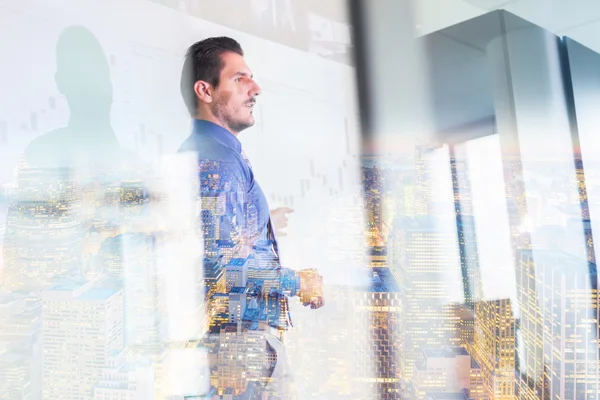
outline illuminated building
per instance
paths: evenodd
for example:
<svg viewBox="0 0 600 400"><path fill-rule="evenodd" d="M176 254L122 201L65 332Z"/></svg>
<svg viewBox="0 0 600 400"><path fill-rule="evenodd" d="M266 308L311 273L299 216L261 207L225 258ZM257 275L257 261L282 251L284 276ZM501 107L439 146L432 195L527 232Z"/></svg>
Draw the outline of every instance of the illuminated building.
<svg viewBox="0 0 600 400"><path fill-rule="evenodd" d="M33 395L31 392L30 370L34 361L26 352L16 350L10 350L0 347L0 398L9 400L34 399Z"/></svg>
<svg viewBox="0 0 600 400"><path fill-rule="evenodd" d="M42 333L42 399L64 398L69 399L88 399L92 397L94 387L98 381L102 367L106 366L111 353L123 347L123 290L116 288L97 288L92 282L82 285L58 284L43 292Z"/></svg>
<svg viewBox="0 0 600 400"><path fill-rule="evenodd" d="M512 306L509 298L500 300L480 301L475 304L475 322L474 341L472 347L470 345L470 352L481 367L481 373L483 380L483 391L486 399L509 400L515 400L515 358L516 354L515 323Z"/></svg>
<svg viewBox="0 0 600 400"><path fill-rule="evenodd" d="M317 308L323 305L323 294L322 289L323 279L316 269L307 269L298 272L300 280L300 300L303 305L312 305Z"/></svg>
<svg viewBox="0 0 600 400"><path fill-rule="evenodd" d="M380 399L402 399L404 394L401 388L401 373L399 360L402 353L400 327L401 305L401 298L399 288L389 270L383 267L372 269L370 288L368 292L356 293L353 297L353 307L355 311L357 320L368 319L368 329L357 332L358 345L354 355L359 365L358 369L359 377L373 383L372 392Z"/></svg>
<svg viewBox="0 0 600 400"><path fill-rule="evenodd" d="M139 352L154 353L161 349L164 331L164 323L160 315L162 307L155 261L156 257L154 250L154 238L143 234L122 235L122 252L124 267L123 281L125 332L125 344Z"/></svg>
<svg viewBox="0 0 600 400"><path fill-rule="evenodd" d="M139 351L146 352L157 351L162 345L162 338L164 327L159 315L161 306L155 262L154 245L154 238L140 233L127 233L106 239L100 248L100 252L103 268L114 281L115 285L123 287L124 305L124 322L125 344Z"/></svg>
<svg viewBox="0 0 600 400"><path fill-rule="evenodd" d="M482 298L482 289L479 265L479 256L478 251L474 217L469 215L463 215L458 208L457 219L457 224L458 242L461 265L462 284L465 301L465 303L472 308L474 303Z"/></svg>
<svg viewBox="0 0 600 400"><path fill-rule="evenodd" d="M378 246L382 245L383 220L382 216L383 212L382 202L383 178L383 172L381 168L376 165L371 167L363 167L362 170L364 190L364 205L367 216L367 233L369 246Z"/></svg>
<svg viewBox="0 0 600 400"><path fill-rule="evenodd" d="M442 392L430 392L432 393L428 393L425 399L428 400L470 400L470 399L466 392L461 392L457 393L451 392L452 393Z"/></svg>
<svg viewBox="0 0 600 400"><path fill-rule="evenodd" d="M463 153L462 149L458 149L454 146L449 146L450 154L450 162L455 208L457 215L468 216L473 216L473 209L469 175L468 172L468 165L466 161L466 157Z"/></svg>
<svg viewBox="0 0 600 400"><path fill-rule="evenodd" d="M217 242L220 238L221 230L221 222L226 213L226 198L225 193L210 192L208 193L203 193L200 198L201 202L201 223L206 257L214 257L218 255ZM228 237L224 239L230 239Z"/></svg>
<svg viewBox="0 0 600 400"><path fill-rule="evenodd" d="M462 280L465 303L472 308L474 303L482 298L481 278L479 271L479 257L472 201L471 187L465 153L464 155L462 150L450 145L450 162L455 213L458 238L458 242L461 265Z"/></svg>
<svg viewBox="0 0 600 400"><path fill-rule="evenodd" d="M45 168L35 169L21 164L18 173L18 186L15 192L15 198L11 202L7 219L7 227L4 247L6 263L4 267L5 283L8 290L17 290L21 288L36 290L44 288L53 277L64 273L75 274L79 273L81 254L82 225L81 216L81 189L76 183L77 178L69 168Z"/></svg>
<svg viewBox="0 0 600 400"><path fill-rule="evenodd" d="M40 368L41 354L40 342L41 316L41 302L39 298L26 298L21 295L6 295L0 295L0 399L33 399L41 397L41 372Z"/></svg>
<svg viewBox="0 0 600 400"><path fill-rule="evenodd" d="M224 269L217 260L204 259L203 261L204 289L206 294L206 298L210 298L213 294L218 293L226 293L226 289L225 274Z"/></svg>
<svg viewBox="0 0 600 400"><path fill-rule="evenodd" d="M211 332L219 332L220 327L224 324L229 323L229 294L225 293L215 293L209 300L207 307L207 320L209 325L208 328Z"/></svg>
<svg viewBox="0 0 600 400"><path fill-rule="evenodd" d="M433 149L427 146L417 146L415 150L415 174L414 197L414 215L428 215L429 213L431 193L431 181L433 177L428 153Z"/></svg>
<svg viewBox="0 0 600 400"><path fill-rule="evenodd" d="M122 238L119 235L114 237L109 237L103 241L99 250L99 254L104 270L108 276L118 279L122 279L123 275L123 257L121 247Z"/></svg>
<svg viewBox="0 0 600 400"><path fill-rule="evenodd" d="M226 289L229 293L233 287L246 287L248 279L248 259L236 258L230 260L225 268L226 284Z"/></svg>
<svg viewBox="0 0 600 400"><path fill-rule="evenodd" d="M133 226L132 224L142 222L146 216L144 215L145 207L149 200L149 196L144 182L140 180L132 180L128 181L122 181L120 185L120 213L122 217L122 224Z"/></svg>
<svg viewBox="0 0 600 400"><path fill-rule="evenodd" d="M151 359L130 361L126 361L122 359L117 359L114 366L106 367L101 369L99 381L95 386L93 400L153 400L155 388L154 367Z"/></svg>
<svg viewBox="0 0 600 400"><path fill-rule="evenodd" d="M245 391L249 382L254 381L264 381L266 375L264 370L273 367L276 361L276 357L273 353L268 351L262 332L248 330L238 324L230 324L222 326L219 337L219 344L217 374L217 388L220 395L224 394L228 388L233 389L237 396Z"/></svg>
<svg viewBox="0 0 600 400"><path fill-rule="evenodd" d="M589 264L587 260L556 250L527 250L520 252L520 267L517 277L518 294L521 307L520 337L522 341L519 354L519 376L518 383L519 397L524 399L543 398L563 399L596 398L600 390L598 378L600 374L598 331L598 316L600 300L596 287L598 279L594 264Z"/></svg>
<svg viewBox="0 0 600 400"><path fill-rule="evenodd" d="M268 294L266 301L267 314L270 322L274 323L274 322L279 320L280 316L279 302L280 298L279 294L275 288L271 288Z"/></svg>
<svg viewBox="0 0 600 400"><path fill-rule="evenodd" d="M400 214L407 216L417 216L416 210L415 193L415 184L404 184L403 189L401 193L402 197L402 205L400 209Z"/></svg>
<svg viewBox="0 0 600 400"><path fill-rule="evenodd" d="M374 268L387 267L387 250L385 246L379 246L375 247L369 247L369 267Z"/></svg>
<svg viewBox="0 0 600 400"><path fill-rule="evenodd" d="M280 289L281 278L280 269L274 253L267 251L256 250L249 258L248 279L263 280L263 290L266 294L271 288ZM269 241L263 241L256 244L255 248L271 246Z"/></svg>
<svg viewBox="0 0 600 400"><path fill-rule="evenodd" d="M251 238L258 236L258 210L254 204L246 204L246 210L247 232L247 236ZM226 237L222 235L221 237Z"/></svg>
<svg viewBox="0 0 600 400"><path fill-rule="evenodd" d="M214 216L210 210L201 210L201 222L204 243L205 247L205 257L217 257L217 249L215 245L217 236L218 222L217 224L218 219Z"/></svg>
<svg viewBox="0 0 600 400"><path fill-rule="evenodd" d="M221 264L226 265L233 257L235 249L235 245L233 241L224 239L222 240L217 240L216 243L217 247L217 251L221 259Z"/></svg>
<svg viewBox="0 0 600 400"><path fill-rule="evenodd" d="M481 377L479 365L475 362L467 350L462 347L446 347L439 349L427 349L423 351L423 357L421 361L417 363L415 371L414 385L417 399L421 400L426 399L428 394L433 393L457 393L465 391L470 394L469 398L473 399L477 398L472 394L480 391L483 383Z"/></svg>
<svg viewBox="0 0 600 400"><path fill-rule="evenodd" d="M469 305L463 303L459 304L454 304L453 308L453 312L457 319L457 327L458 337L460 340L458 344L461 346L466 347L470 343L472 343L474 335L474 312Z"/></svg>
<svg viewBox="0 0 600 400"><path fill-rule="evenodd" d="M246 310L247 302L246 287L233 287L229 292L229 323L236 323L241 322L243 316Z"/></svg>
<svg viewBox="0 0 600 400"><path fill-rule="evenodd" d="M470 385L469 396L470 400L488 400L484 387L484 378L482 372L481 367L473 357L472 360L472 365L470 379L471 383Z"/></svg>
<svg viewBox="0 0 600 400"><path fill-rule="evenodd" d="M420 216L397 218L394 222L394 227L389 245L392 249L390 270L398 283L403 301L401 322L404 347L400 359L402 364L403 378L408 381L412 380L415 362L420 359L424 349L441 347L461 343L457 333L458 318L455 314L451 300L451 287L454 283L446 279L452 268L457 268L455 260L455 250L452 240L437 229L436 220L432 217Z"/></svg>

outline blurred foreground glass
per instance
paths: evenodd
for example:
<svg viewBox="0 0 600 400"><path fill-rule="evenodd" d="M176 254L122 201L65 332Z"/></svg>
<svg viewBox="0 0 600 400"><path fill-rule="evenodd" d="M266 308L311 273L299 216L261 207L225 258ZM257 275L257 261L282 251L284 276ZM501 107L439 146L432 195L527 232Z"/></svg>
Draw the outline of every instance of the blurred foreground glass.
<svg viewBox="0 0 600 400"><path fill-rule="evenodd" d="M399 3L381 2L364 6L356 17L364 35L357 42L365 58L358 71L367 132L385 182L383 186L384 220L391 222L387 243L389 268L399 284L401 304L399 357L401 389L405 398L434 399L487 399L598 398L599 369L597 276L593 243L593 200L589 196L585 145L586 131L576 129L581 122L592 132L593 89L581 75L592 78L593 62L577 65L572 52L576 51L579 64L596 56L506 11L493 12L408 42L392 43L402 28L393 26L386 19L411 11ZM385 84L391 70L396 72L393 83ZM425 66L418 74L415 65ZM385 57L392 50L397 56Z"/></svg>
<svg viewBox="0 0 600 400"><path fill-rule="evenodd" d="M130 3L34 1L3 6L0 15L3 53L14 62L1 66L0 85L12 95L0 98L0 234L2 242L0 313L0 399L45 398L97 399L250 398L247 389L270 381L259 373L285 352L289 367L290 398L407 399L597 399L599 390L597 273L593 235L597 204L595 126L600 62L597 54L570 39L562 39L505 11L496 11L417 39L409 1L350 2L352 33L343 6L322 6L322 2L274 1L223 2L155 0ZM311 302L309 293L289 301L294 327L284 334L284 350L261 345L259 336L227 324L242 313L242 294L226 290L240 270L215 268L202 252L206 222L222 211L221 199L199 199L196 160L173 154L191 130L179 90L182 59L187 46L204 37L228 34L240 41L263 92L255 110L256 126L239 136L272 207L293 207L286 234L279 241L283 265L297 270L308 269L299 279L316 286L322 274L325 305L316 311L302 306ZM352 35L356 44L355 70L349 57ZM248 298L268 297L248 286ZM262 396L282 397L277 388Z"/></svg>

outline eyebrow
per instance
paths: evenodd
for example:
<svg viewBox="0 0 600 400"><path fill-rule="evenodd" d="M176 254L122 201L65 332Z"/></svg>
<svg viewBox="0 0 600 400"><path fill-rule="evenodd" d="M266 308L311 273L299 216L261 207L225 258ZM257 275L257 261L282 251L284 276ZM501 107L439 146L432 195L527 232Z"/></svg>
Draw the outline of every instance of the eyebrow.
<svg viewBox="0 0 600 400"><path fill-rule="evenodd" d="M245 77L249 76L252 80L254 77L254 75L246 72L238 71L240 72L236 72L232 77L242 76Z"/></svg>

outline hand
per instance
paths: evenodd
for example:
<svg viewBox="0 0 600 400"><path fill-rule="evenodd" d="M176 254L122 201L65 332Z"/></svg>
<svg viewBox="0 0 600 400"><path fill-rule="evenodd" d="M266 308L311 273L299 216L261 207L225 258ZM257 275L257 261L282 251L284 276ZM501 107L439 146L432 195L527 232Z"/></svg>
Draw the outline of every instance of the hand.
<svg viewBox="0 0 600 400"><path fill-rule="evenodd" d="M321 308L324 304L323 291L323 279L316 269L304 269L297 272L300 279L300 288L299 292L300 300L304 306L309 306L313 309Z"/></svg>
<svg viewBox="0 0 600 400"><path fill-rule="evenodd" d="M293 209L286 207L281 207L271 210L271 218L273 229L275 233L276 237L282 237L287 236L287 233L282 230L288 227L288 219L286 215L295 211Z"/></svg>

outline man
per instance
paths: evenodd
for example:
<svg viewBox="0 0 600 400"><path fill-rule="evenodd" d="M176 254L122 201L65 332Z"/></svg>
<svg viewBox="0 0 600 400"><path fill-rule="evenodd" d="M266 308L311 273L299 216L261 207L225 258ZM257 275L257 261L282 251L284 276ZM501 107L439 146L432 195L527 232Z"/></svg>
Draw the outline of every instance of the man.
<svg viewBox="0 0 600 400"><path fill-rule="evenodd" d="M270 214L266 198L255 177L251 166L242 149L238 134L254 124L253 108L261 91L244 59L241 47L233 38L214 37L197 42L189 48L184 64L181 82L181 92L190 114L194 118L192 135L181 145L180 152L191 151L197 154L202 209L200 219L204 245L204 267L207 313L210 317L210 334L219 337L219 352L215 380L219 392L233 391L238 395L243 393L250 387L267 383L267 391L272 395L282 396L281 381L273 385L273 380L285 375L283 349L279 336L291 325L287 299L301 291L299 273L281 267L275 233L276 227L274 221L280 220L285 227L285 215L290 209L279 209ZM318 274L308 274L316 277L310 285L313 295L305 304L314 308L322 306L320 291L315 289L314 280L321 282ZM266 390L262 387L254 392Z"/></svg>

